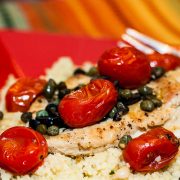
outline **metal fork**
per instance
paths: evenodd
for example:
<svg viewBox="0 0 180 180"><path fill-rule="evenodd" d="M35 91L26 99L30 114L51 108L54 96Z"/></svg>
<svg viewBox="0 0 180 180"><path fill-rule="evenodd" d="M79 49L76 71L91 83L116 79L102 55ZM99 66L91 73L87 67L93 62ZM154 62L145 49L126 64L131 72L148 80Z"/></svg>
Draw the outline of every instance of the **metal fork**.
<svg viewBox="0 0 180 180"><path fill-rule="evenodd" d="M156 51L162 54L164 54L166 53L174 55L180 57L180 50L178 50L175 48L171 46L154 39L135 30L130 28L129 28L125 31L126 33L121 36L121 37L124 42L120 41L118 42L118 46L123 47L121 46L125 46L129 44L142 52L147 54L151 54Z"/></svg>

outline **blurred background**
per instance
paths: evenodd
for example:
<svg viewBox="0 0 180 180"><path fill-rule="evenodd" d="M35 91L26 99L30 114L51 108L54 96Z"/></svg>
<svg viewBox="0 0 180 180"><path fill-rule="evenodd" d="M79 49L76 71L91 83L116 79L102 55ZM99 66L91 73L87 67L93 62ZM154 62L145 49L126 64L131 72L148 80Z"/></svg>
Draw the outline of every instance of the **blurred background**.
<svg viewBox="0 0 180 180"><path fill-rule="evenodd" d="M180 44L180 0L34 0L4 1L0 0L0 29L8 28L17 30L30 31L43 32L58 33L66 35L85 36L96 38L109 38L118 39L127 27L132 27L155 38L168 43L176 45Z"/></svg>

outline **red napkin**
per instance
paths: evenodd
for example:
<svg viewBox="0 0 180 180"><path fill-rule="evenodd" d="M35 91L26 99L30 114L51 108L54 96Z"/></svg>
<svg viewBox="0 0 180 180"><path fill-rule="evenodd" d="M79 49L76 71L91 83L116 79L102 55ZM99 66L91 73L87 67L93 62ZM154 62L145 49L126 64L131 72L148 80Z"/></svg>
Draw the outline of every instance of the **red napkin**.
<svg viewBox="0 0 180 180"><path fill-rule="evenodd" d="M116 46L116 40L97 40L89 38L83 37L73 37L57 35L52 35L44 33L29 33L21 32L5 31L1 31L0 34L0 88L3 85L9 73L13 73L18 77L25 76L29 76L36 77L44 73L45 68L50 67L59 57L64 56L70 56L77 65L83 64L83 61L90 61L95 63L99 57L106 49Z"/></svg>

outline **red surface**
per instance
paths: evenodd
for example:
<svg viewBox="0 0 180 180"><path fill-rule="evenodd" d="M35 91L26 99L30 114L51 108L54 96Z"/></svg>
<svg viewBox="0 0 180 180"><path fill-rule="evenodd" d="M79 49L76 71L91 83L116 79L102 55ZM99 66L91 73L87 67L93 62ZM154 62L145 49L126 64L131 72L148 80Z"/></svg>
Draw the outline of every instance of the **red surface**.
<svg viewBox="0 0 180 180"><path fill-rule="evenodd" d="M99 57L106 49L111 48L116 45L116 40L96 40L88 38L82 37L74 37L55 35L51 35L44 33L45 34L35 33L30 33L7 31L0 31L0 54L1 58L0 63L0 88L3 85L9 73L13 73L17 76L24 76L22 75L36 77L44 73L45 68L50 67L59 57L64 56L68 56L72 57L73 61L78 65L82 64L82 62L88 60L95 63Z"/></svg>

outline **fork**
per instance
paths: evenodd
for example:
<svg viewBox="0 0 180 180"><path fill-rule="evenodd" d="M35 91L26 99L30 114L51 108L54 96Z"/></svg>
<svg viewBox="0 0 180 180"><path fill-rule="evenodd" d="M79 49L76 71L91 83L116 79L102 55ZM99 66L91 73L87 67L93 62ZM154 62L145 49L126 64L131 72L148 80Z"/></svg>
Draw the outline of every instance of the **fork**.
<svg viewBox="0 0 180 180"><path fill-rule="evenodd" d="M120 41L118 42L118 46L121 47L129 45L133 46L140 51L146 54L151 54L155 52L155 51L161 53L159 54L164 54L166 53L171 54L175 56L180 57L180 50L178 50L175 48L167 44L161 42L150 37L135 30L130 28L127 28L125 32L126 32L124 35L123 33L121 37L124 42Z"/></svg>

